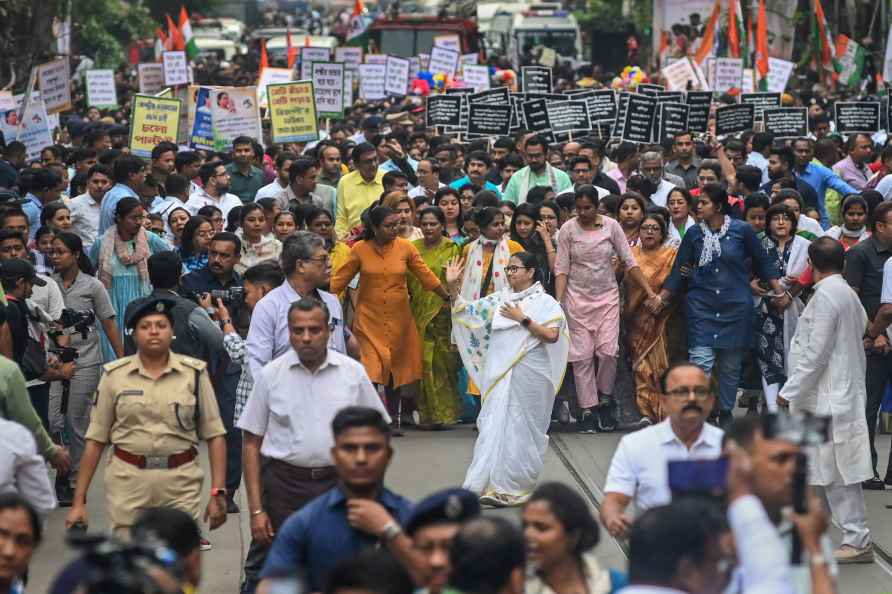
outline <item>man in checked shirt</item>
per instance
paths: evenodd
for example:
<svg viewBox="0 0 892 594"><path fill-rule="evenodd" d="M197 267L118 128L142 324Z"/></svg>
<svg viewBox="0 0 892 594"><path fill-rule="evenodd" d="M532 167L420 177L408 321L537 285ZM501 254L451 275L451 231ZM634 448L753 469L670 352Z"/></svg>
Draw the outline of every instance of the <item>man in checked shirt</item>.
<svg viewBox="0 0 892 594"><path fill-rule="evenodd" d="M254 382L245 356L246 348L246 342L239 334L231 318L230 312L219 298L214 305L216 310L212 317L221 324L224 335L224 347L231 362L241 365L241 372L236 391L236 398L233 423L237 422L252 391ZM252 311L257 302L273 289L284 283L284 275L278 263L274 261L267 261L258 264L246 270L242 276L244 291L244 306L248 311Z"/></svg>

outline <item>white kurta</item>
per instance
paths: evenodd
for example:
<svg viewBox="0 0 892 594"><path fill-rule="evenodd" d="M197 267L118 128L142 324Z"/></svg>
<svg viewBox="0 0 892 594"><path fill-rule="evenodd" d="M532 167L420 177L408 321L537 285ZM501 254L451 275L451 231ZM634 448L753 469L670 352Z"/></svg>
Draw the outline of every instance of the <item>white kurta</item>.
<svg viewBox="0 0 892 594"><path fill-rule="evenodd" d="M811 484L823 486L834 484L856 484L873 476L866 419L864 413L866 402L866 359L861 339L869 321L857 295L840 274L821 279L815 286L815 293L804 310L791 345L788 361L788 379L779 395L791 402L791 412L806 411L831 418L830 442L815 448L810 457L809 471Z"/></svg>
<svg viewBox="0 0 892 594"><path fill-rule="evenodd" d="M459 352L471 378L480 389L483 403L477 422L479 433L475 446L473 460L466 475L463 487L479 494L500 494L521 501L531 493L543 464L548 442L547 431L554 399L566 368L569 346L565 317L559 304L537 283L523 292L513 293L507 288L471 303L459 297L452 314L454 335ZM559 329L558 342L544 343L519 323L504 317L499 313L500 306L508 302L517 304L530 319L542 325Z"/></svg>

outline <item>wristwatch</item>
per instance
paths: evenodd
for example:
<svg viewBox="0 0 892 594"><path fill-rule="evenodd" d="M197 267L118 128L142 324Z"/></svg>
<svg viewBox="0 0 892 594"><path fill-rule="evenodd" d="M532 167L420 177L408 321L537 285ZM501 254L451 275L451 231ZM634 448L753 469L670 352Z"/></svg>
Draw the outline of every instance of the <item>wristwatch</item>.
<svg viewBox="0 0 892 594"><path fill-rule="evenodd" d="M212 488L210 492L210 493L212 497L221 496L227 496L229 491L225 488Z"/></svg>
<svg viewBox="0 0 892 594"><path fill-rule="evenodd" d="M524 317L520 322L523 327L528 328L530 325L532 321L529 317Z"/></svg>
<svg viewBox="0 0 892 594"><path fill-rule="evenodd" d="M219 322L221 328L225 327L227 324L231 324L232 323L231 319L224 319Z"/></svg>
<svg viewBox="0 0 892 594"><path fill-rule="evenodd" d="M389 542L395 539L403 532L402 529L398 523L392 520L383 527L380 537L384 542Z"/></svg>

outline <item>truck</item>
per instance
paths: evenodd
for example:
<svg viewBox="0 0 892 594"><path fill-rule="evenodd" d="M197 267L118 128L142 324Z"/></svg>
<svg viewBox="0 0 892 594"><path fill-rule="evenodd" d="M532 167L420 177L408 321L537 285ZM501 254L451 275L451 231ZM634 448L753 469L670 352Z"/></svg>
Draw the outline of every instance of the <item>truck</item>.
<svg viewBox="0 0 892 594"><path fill-rule="evenodd" d="M516 67L537 63L537 57L544 48L554 50L558 62L570 62L575 69L584 63L580 28L574 15L560 7L560 3L539 3L530 5L529 9L514 15L508 41L508 55L512 63Z"/></svg>
<svg viewBox="0 0 892 594"><path fill-rule="evenodd" d="M480 42L477 25L473 20L455 17L444 17L417 15L401 15L394 17L384 15L373 21L369 29L371 38L378 53L394 55L407 58L423 54L430 54L436 36L455 35L459 38L461 54L481 53L482 46Z"/></svg>

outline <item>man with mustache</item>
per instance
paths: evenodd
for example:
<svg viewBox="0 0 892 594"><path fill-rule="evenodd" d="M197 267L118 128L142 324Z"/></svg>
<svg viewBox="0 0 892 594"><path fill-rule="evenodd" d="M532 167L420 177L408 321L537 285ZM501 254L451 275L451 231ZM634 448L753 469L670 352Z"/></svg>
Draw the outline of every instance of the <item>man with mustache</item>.
<svg viewBox="0 0 892 594"><path fill-rule="evenodd" d="M708 375L692 363L685 361L672 364L661 377L661 410L665 418L661 423L624 436L619 443L608 472L600 518L602 523L614 538L625 537L633 518L625 512L632 501L639 513L651 508L668 504L671 498L668 480L667 462L673 460L714 459L721 455L722 430L705 422L715 404L715 397L710 388Z"/></svg>

